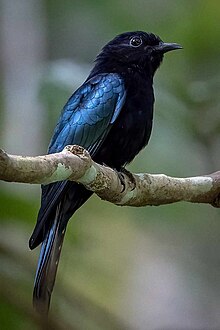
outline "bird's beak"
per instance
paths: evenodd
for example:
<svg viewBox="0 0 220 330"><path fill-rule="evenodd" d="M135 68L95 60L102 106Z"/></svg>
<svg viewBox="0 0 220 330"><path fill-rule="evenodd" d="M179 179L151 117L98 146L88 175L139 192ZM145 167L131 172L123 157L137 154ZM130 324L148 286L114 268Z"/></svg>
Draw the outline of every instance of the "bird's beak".
<svg viewBox="0 0 220 330"><path fill-rule="evenodd" d="M181 49L184 48L180 45L176 43L167 43L161 42L159 45L155 46L154 47L155 50L161 52L161 53L165 53L173 50Z"/></svg>

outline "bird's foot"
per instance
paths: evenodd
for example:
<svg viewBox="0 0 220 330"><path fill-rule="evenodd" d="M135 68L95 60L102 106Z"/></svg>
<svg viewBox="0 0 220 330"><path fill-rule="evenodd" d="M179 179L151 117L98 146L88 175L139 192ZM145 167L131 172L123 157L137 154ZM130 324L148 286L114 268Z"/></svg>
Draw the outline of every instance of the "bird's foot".
<svg viewBox="0 0 220 330"><path fill-rule="evenodd" d="M134 177L132 173L125 168L121 166L120 171L118 171L116 170L117 173L121 183L123 187L122 191L120 192L124 192L126 186L125 181L125 174L129 179L130 181L133 186L131 190L132 192L136 187L136 182Z"/></svg>
<svg viewBox="0 0 220 330"><path fill-rule="evenodd" d="M118 171L115 169L116 172L118 176L122 186L121 194L122 193L125 191L126 184L125 183L125 177L123 173Z"/></svg>
<svg viewBox="0 0 220 330"><path fill-rule="evenodd" d="M120 171L124 174L127 175L130 181L133 186L131 190L133 191L136 187L136 181L132 173L125 168L123 166Z"/></svg>

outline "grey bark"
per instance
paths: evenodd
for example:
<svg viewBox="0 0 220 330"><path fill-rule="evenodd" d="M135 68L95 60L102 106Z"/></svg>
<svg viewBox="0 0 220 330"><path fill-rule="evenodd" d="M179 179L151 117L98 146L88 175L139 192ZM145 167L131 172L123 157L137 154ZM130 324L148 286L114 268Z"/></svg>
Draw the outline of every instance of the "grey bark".
<svg viewBox="0 0 220 330"><path fill-rule="evenodd" d="M180 201L185 201L195 203L208 203L215 207L220 207L220 171L207 175L184 178L178 178L167 176L163 174L150 174L144 173L138 174L120 173L120 175L111 168L95 163L91 158L88 152L80 146L67 146L62 152L43 156L29 157L10 155L1 150L0 155L0 180L11 182L15 182L43 184L64 180L71 180L82 184L88 189L94 192L101 198L117 205L137 206L155 205L155 206L172 203Z"/></svg>

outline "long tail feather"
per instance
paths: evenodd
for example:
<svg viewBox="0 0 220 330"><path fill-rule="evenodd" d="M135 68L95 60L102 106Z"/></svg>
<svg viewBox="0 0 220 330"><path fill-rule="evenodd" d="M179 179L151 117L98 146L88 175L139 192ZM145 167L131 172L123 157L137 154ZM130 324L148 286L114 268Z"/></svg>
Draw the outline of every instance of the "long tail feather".
<svg viewBox="0 0 220 330"><path fill-rule="evenodd" d="M55 218L53 224L51 228L48 232L42 244L38 264L35 280L34 290L33 295L33 304L37 311L43 314L47 314L49 309L50 301L51 296L55 281L59 260L61 251L66 228L66 223L67 222L63 223L62 218L61 205L61 201L57 207Z"/></svg>
<svg viewBox="0 0 220 330"><path fill-rule="evenodd" d="M42 242L36 275L33 296L33 302L35 309L42 314L47 315L49 308L51 296L54 285L61 251L66 228L69 219L80 206L85 203L88 198L92 195L92 192L85 189L84 187L73 182L69 182L65 186L66 188L65 193L59 201L56 198L56 205L53 209L50 206L44 205L48 210L46 214L42 210L39 212L38 221L30 240L30 247L33 248L41 242ZM52 204L54 207L54 202Z"/></svg>

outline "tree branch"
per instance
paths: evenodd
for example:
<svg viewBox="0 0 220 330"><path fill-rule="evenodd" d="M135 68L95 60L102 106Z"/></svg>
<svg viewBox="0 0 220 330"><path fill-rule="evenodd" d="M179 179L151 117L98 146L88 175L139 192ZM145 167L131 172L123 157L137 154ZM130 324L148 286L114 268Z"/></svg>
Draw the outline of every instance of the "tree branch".
<svg viewBox="0 0 220 330"><path fill-rule="evenodd" d="M72 146L68 146L61 152L54 154L33 157L29 157L10 155L0 149L0 180L11 182L16 182L42 184L65 180L71 180L82 184L88 189L93 191L102 199L118 205L136 206L157 205L167 204L182 201L197 203L208 203L215 207L220 207L220 171L208 175L202 176L183 178L176 178L167 176L163 174L145 174L118 173L112 169L94 162L87 151L81 147L76 145Z"/></svg>

